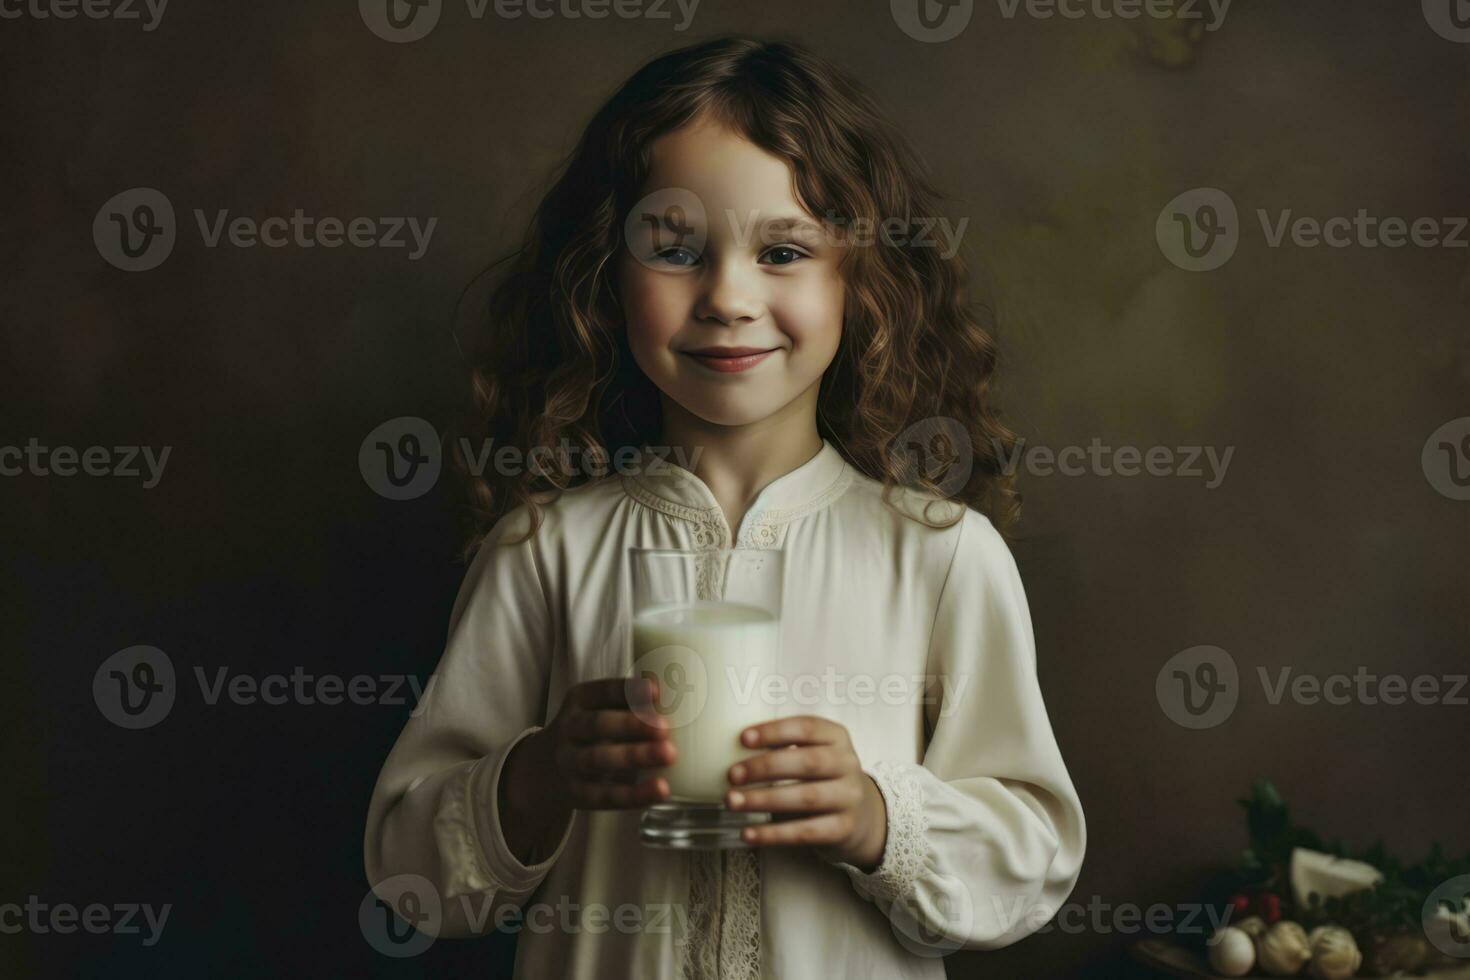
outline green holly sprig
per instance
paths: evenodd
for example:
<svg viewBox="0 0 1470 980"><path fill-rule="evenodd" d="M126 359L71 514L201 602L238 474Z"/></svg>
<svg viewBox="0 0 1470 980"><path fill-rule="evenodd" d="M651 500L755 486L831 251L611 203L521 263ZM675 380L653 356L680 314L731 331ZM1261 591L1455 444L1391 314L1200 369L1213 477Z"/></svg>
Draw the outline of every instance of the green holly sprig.
<svg viewBox="0 0 1470 980"><path fill-rule="evenodd" d="M1246 811L1250 846L1243 852L1239 870L1240 888L1272 892L1281 898L1284 914L1308 928L1329 923L1344 926L1361 939L1422 928L1423 905L1431 892L1446 880L1470 873L1470 851L1458 858L1448 858L1439 842L1432 843L1427 858L1417 863L1403 863L1387 853L1381 839L1362 852L1353 853L1336 840L1328 842L1308 828L1291 823L1288 807L1269 780L1257 779L1249 797L1237 801ZM1376 887L1339 897L1324 899L1312 892L1306 908L1296 906L1288 880L1291 851L1298 846L1341 857L1362 861L1378 869L1385 877Z"/></svg>

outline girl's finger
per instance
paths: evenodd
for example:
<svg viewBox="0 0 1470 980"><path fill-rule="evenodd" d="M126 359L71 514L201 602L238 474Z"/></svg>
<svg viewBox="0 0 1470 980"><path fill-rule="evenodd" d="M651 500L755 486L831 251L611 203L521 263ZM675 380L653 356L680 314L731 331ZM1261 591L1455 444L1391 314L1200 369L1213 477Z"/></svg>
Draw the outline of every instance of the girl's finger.
<svg viewBox="0 0 1470 980"><path fill-rule="evenodd" d="M667 740L646 741L598 744L577 750L574 755L574 771L580 774L587 775L632 769L658 768L670 765L675 755L673 744Z"/></svg>
<svg viewBox="0 0 1470 980"><path fill-rule="evenodd" d="M599 709L576 712L568 719L567 734L573 741L588 742L603 740L637 740L668 737L668 726L652 724L630 710Z"/></svg>
<svg viewBox="0 0 1470 980"><path fill-rule="evenodd" d="M730 784L737 785L789 778L812 780L837 778L848 772L847 757L830 747L824 746L785 748L762 753L732 765L727 774Z"/></svg>
<svg viewBox="0 0 1470 980"><path fill-rule="evenodd" d="M810 715L785 718L752 726L741 733L741 744L747 747L818 744L841 744L847 741L847 731L842 725L825 718Z"/></svg>
<svg viewBox="0 0 1470 980"><path fill-rule="evenodd" d="M574 688L576 706L588 710L605 708L616 709L627 709L632 701L640 704L646 699L657 697L654 679L626 678L603 678L584 682Z"/></svg>
<svg viewBox="0 0 1470 980"><path fill-rule="evenodd" d="M733 810L819 813L853 809L861 800L861 791L856 789L850 780L833 779L772 788L744 790L733 789L726 792L726 805Z"/></svg>
<svg viewBox="0 0 1470 980"><path fill-rule="evenodd" d="M631 786L612 783L578 782L574 784L572 796L576 807L584 809L621 809L640 808L668 799L669 793L668 782L659 776Z"/></svg>
<svg viewBox="0 0 1470 980"><path fill-rule="evenodd" d="M847 832L846 816L839 814L825 814L805 819L782 821L746 828L742 832L742 841L752 846L820 846L841 843Z"/></svg>

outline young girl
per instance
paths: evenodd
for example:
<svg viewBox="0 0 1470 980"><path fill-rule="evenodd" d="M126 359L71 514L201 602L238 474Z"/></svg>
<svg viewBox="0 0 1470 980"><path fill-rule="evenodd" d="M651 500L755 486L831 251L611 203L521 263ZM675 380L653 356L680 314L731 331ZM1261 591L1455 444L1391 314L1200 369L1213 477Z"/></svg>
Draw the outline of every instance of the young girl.
<svg viewBox="0 0 1470 980"><path fill-rule="evenodd" d="M478 536L431 691L387 758L369 807L364 862L377 894L396 908L436 910L417 924L433 935L518 931L517 978L939 978L946 951L1002 947L1039 928L1073 889L1085 847L1083 814L1053 736L1038 685L1032 629L1018 570L1000 533L1016 508L1001 462L1013 439L988 404L994 344L961 302L962 269L932 233L937 197L868 97L831 66L793 45L724 38L672 53L639 70L592 120L491 302L491 340L474 373L479 422L492 463L476 481ZM821 693L741 733L753 756L729 769L727 807L775 814L744 834L747 847L703 853L641 847L639 810L670 795L660 769L674 760L679 738L646 709L657 688L629 677L628 548L782 549L785 562L780 668L798 690ZM914 434L951 455L949 468L910 464Z"/></svg>

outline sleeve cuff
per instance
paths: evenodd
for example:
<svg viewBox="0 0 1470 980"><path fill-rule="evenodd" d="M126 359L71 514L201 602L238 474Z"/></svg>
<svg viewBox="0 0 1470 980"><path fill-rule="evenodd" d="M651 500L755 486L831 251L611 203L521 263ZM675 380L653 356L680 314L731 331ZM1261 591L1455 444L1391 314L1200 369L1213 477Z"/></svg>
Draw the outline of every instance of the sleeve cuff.
<svg viewBox="0 0 1470 980"><path fill-rule="evenodd" d="M884 760L880 760L864 770L877 785L886 807L887 831L883 854L879 864L872 872L866 872L847 862L829 862L846 872L858 892L885 909L911 893L924 867L927 828L922 781L913 770L919 766Z"/></svg>
<svg viewBox="0 0 1470 980"><path fill-rule="evenodd" d="M498 787L504 763L518 742L539 730L543 726L532 726L523 731L500 751L463 767L445 788L440 810L435 820L435 832L441 856L445 900L461 895L489 891L529 892L539 884L560 856L570 837L577 818L575 809L552 855L537 864L525 865L514 856L503 835L498 808Z"/></svg>

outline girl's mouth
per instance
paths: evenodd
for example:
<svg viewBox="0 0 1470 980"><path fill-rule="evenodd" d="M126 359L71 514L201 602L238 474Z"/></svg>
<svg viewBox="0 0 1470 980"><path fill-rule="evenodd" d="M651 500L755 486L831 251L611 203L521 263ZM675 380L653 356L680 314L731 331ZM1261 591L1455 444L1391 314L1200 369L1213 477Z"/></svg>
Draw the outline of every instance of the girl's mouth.
<svg viewBox="0 0 1470 980"><path fill-rule="evenodd" d="M767 358L779 348L762 351L753 351L741 348L733 348L726 350L715 348L708 348L698 351L681 351L696 362L707 368L718 372L729 373L745 371Z"/></svg>

